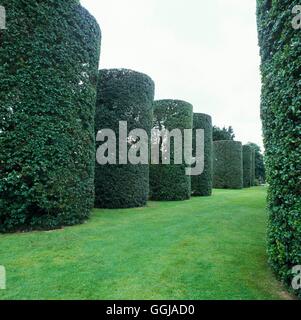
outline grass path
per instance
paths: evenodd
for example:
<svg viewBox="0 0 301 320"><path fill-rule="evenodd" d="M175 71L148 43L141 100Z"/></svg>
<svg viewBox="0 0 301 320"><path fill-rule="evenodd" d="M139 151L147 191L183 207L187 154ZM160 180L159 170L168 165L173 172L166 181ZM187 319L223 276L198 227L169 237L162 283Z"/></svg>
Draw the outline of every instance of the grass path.
<svg viewBox="0 0 301 320"><path fill-rule="evenodd" d="M196 198L183 202L150 202L147 208L119 210L94 210L92 217L86 224L56 231L9 235L0 235L0 265L6 266L7 276L7 290L0 290L0 299L289 299L283 288L275 279L268 267L265 247L267 218L265 210L266 188L258 187L243 191L215 190L212 198Z"/></svg>

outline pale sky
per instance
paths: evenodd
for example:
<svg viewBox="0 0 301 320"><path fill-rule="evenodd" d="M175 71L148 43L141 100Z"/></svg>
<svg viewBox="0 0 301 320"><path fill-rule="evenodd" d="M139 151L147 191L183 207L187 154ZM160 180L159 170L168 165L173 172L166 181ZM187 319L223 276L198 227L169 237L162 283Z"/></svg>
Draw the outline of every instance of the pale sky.
<svg viewBox="0 0 301 320"><path fill-rule="evenodd" d="M100 68L128 68L148 74L154 81L156 85L156 99L180 99L190 102L194 107L194 112L208 113L212 116L214 124L220 126L233 126L236 136L236 140L246 143L252 141L262 146L262 135L260 117L260 76L259 67L260 61L256 25L256 0L81 0L82 5L88 9L96 18L102 30L102 40L100 64Z"/></svg>

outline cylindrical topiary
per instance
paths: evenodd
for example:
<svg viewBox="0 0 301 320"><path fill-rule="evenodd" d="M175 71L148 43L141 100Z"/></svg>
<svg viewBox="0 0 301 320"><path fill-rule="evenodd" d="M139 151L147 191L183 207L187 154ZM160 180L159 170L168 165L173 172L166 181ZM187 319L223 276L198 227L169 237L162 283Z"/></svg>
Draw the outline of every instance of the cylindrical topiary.
<svg viewBox="0 0 301 320"><path fill-rule="evenodd" d="M83 222L89 215L94 199L94 162L95 154L94 131L94 120L97 76L100 46L100 29L94 18L75 0L55 1L51 0L37 1L2 0L1 4L6 8L6 30L0 30L0 149L0 232L9 232L17 230L42 229L50 229Z"/></svg>
<svg viewBox="0 0 301 320"><path fill-rule="evenodd" d="M248 145L244 145L243 148L243 184L244 188L250 188L252 185L252 171L253 167L252 163L253 159L252 153L253 149L252 147Z"/></svg>
<svg viewBox="0 0 301 320"><path fill-rule="evenodd" d="M212 119L210 115L199 113L194 113L193 118L193 146L194 150L193 153L195 156L196 136L196 129L204 129L204 170L202 174L191 177L191 188L193 196L212 196L212 189L213 167L213 136Z"/></svg>
<svg viewBox="0 0 301 320"><path fill-rule="evenodd" d="M255 149L251 147L252 151L251 149L251 186L255 186L256 182L255 184L256 177L255 174L256 165L255 160L256 152L255 154Z"/></svg>
<svg viewBox="0 0 301 320"><path fill-rule="evenodd" d="M97 102L96 107L96 133L100 130L105 129L109 129L115 132L118 145L121 138L119 132L120 122L127 122L126 136L131 130L144 129L150 139L153 109L152 108L154 96L154 82L147 75L130 70L122 69L111 69L109 70L100 70L99 77ZM148 200L149 192L149 162L145 163L132 164L128 160L126 164L119 158L119 144L116 151L116 164L102 164L96 163L95 187L96 197L95 205L99 208L127 208L144 206ZM133 140L129 137L128 141L122 141L126 146L126 152L134 146ZM99 142L95 142L97 147L101 145ZM148 141L146 141L148 147Z"/></svg>
<svg viewBox="0 0 301 320"><path fill-rule="evenodd" d="M234 141L228 140L226 141L215 141L213 144L213 187L219 189L243 189L243 168L242 147L242 143Z"/></svg>
<svg viewBox="0 0 301 320"><path fill-rule="evenodd" d="M191 195L191 177L186 174L187 166L184 161L184 150L182 149L183 160L182 164L175 164L174 143L174 139L171 139L170 148L170 164L163 164L161 157L160 163L151 165L150 172L150 199L157 201L177 201L189 199ZM191 104L184 101L176 100L160 100L154 102L154 116L153 127L159 129L159 130L166 129L171 132L175 129L179 129L182 135L182 143L184 148L184 129L192 129L193 123L193 107ZM163 142L161 138L159 148L162 152Z"/></svg>
<svg viewBox="0 0 301 320"><path fill-rule="evenodd" d="M300 0L269 1L263 0L257 0L257 9L259 40L261 57L262 89L261 114L263 122L264 140L266 152L265 156L267 171L267 181L269 185L268 198L269 215L268 250L270 263L277 275L291 287L294 278L293 267L301 264L301 153L300 71L300 59L301 55L300 30L296 30L300 25ZM295 280L296 289L298 287L298 276ZM301 298L301 288L296 292Z"/></svg>

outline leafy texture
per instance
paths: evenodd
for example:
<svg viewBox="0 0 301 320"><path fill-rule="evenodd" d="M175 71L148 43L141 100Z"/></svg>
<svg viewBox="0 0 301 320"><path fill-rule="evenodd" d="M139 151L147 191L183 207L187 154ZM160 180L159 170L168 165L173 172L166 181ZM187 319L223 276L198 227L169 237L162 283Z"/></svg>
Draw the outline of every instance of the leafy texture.
<svg viewBox="0 0 301 320"><path fill-rule="evenodd" d="M213 144L213 187L216 188L235 189L239 189L243 188L243 167L242 146L241 142L231 141L215 141Z"/></svg>
<svg viewBox="0 0 301 320"><path fill-rule="evenodd" d="M174 148L173 139L171 139L171 163L168 165L162 164L162 158L159 165L151 165L150 174L150 195L152 200L185 200L190 198L191 194L191 177L186 175L186 170L187 166L184 164L178 165L174 163ZM174 129L181 129L183 140L184 143L184 129L192 129L193 123L193 106L189 103L178 100L160 100L154 102L154 118L153 127L161 130L166 129L171 132ZM162 138L160 141L160 149L162 149Z"/></svg>
<svg viewBox="0 0 301 320"><path fill-rule="evenodd" d="M253 150L252 147L248 146L249 145L244 145L243 148L243 184L244 188L248 188L251 187L252 175L252 162L253 158L252 154Z"/></svg>
<svg viewBox="0 0 301 320"><path fill-rule="evenodd" d="M94 120L97 74L99 58L100 36L100 29L94 18L74 0L57 1L51 0L40 1L4 0L0 3L7 9L7 29L0 31L0 138L0 232L29 229L48 229L79 223L88 217L94 201L94 158L95 154L94 131Z"/></svg>
<svg viewBox="0 0 301 320"><path fill-rule="evenodd" d="M255 163L255 149L253 148L251 148L251 186L255 186L256 184L256 180L255 182L256 178L255 171L256 170Z"/></svg>
<svg viewBox="0 0 301 320"><path fill-rule="evenodd" d="M269 186L268 200L269 204L269 215L268 250L270 263L278 276L290 286L292 279L292 267L301 264L301 108L301 97L300 93L301 85L301 66L300 61L301 53L300 30L293 30L291 22L293 17L292 12L293 7L301 2L297 0L267 1L257 0L257 8L258 26L260 50L262 62L261 66L262 80L262 91L261 112L263 124L266 155L267 179ZM301 298L301 290L298 293Z"/></svg>
<svg viewBox="0 0 301 320"><path fill-rule="evenodd" d="M261 147L256 144L251 142L250 141L247 145L255 149L255 180L257 184L261 184L265 183L266 178L265 175L265 170L264 157L261 151Z"/></svg>
<svg viewBox="0 0 301 320"><path fill-rule="evenodd" d="M193 149L196 145L196 129L204 129L204 172L200 175L191 177L191 181L192 195L195 196L212 196L212 186L213 164L213 159L212 155L213 151L212 125L212 120L210 115L198 113L194 113L193 120ZM193 154L195 157L195 149Z"/></svg>
<svg viewBox="0 0 301 320"><path fill-rule="evenodd" d="M150 135L152 124L152 110L154 95L154 83L148 76L131 70L121 69L100 70L100 78L98 86L98 91L96 113L96 131L103 129L111 129L116 133L117 143L119 139L119 121L127 121L128 133L135 129L143 129ZM144 206L148 200L149 190L149 165L143 164L119 164L119 158L117 157L117 164L108 164L104 165L96 164L96 171L95 184L96 200L95 205L99 208L124 208ZM129 139L128 144L128 150L133 146L133 142ZM117 155L119 154L119 148L117 148ZM97 143L97 147L101 144L102 143Z"/></svg>

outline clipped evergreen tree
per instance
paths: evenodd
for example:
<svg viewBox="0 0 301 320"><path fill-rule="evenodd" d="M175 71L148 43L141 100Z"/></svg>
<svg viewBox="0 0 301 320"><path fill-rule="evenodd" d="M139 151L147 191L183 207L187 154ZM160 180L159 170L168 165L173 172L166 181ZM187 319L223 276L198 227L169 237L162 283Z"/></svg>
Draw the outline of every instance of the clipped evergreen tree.
<svg viewBox="0 0 301 320"><path fill-rule="evenodd" d="M191 195L191 177L185 174L187 166L184 162L184 151L183 154L183 164L175 164L174 159L174 139L171 139L170 148L170 164L163 164L161 157L160 163L151 165L150 172L150 199L159 201L164 200L168 201L185 200L189 199ZM174 129L179 129L182 134L183 149L184 147L184 129L192 129L193 125L193 107L191 104L184 101L176 100L160 100L154 102L154 115L153 128L161 129L167 129L170 133ZM159 143L159 148L162 152L163 143L162 138Z"/></svg>
<svg viewBox="0 0 301 320"><path fill-rule="evenodd" d="M252 153L252 149L250 146L246 145L244 145L243 148L243 184L244 188L250 188L252 184L252 159L253 161Z"/></svg>
<svg viewBox="0 0 301 320"><path fill-rule="evenodd" d="M255 150L252 146L251 151L251 186L255 186L256 185L256 181L254 180L256 180L255 171L256 167L255 169Z"/></svg>
<svg viewBox="0 0 301 320"><path fill-rule="evenodd" d="M193 176L191 178L191 187L193 196L212 196L212 189L213 167L213 146L212 123L212 119L210 115L199 113L194 113L193 118L193 147L194 149L193 153L195 157L196 137L196 129L204 129L204 171L201 175Z"/></svg>
<svg viewBox="0 0 301 320"><path fill-rule="evenodd" d="M100 47L100 29L95 19L75 0L55 1L51 0L37 1L4 0L0 2L6 9L6 30L0 30L0 146L0 232L11 232L16 230L49 229L81 223L88 217L94 201L94 164L95 154L94 131L94 119L96 95L96 86Z"/></svg>
<svg viewBox="0 0 301 320"><path fill-rule="evenodd" d="M243 166L242 147L242 143L235 141L228 140L226 141L215 141L213 144L213 187L219 189L243 189Z"/></svg>
<svg viewBox="0 0 301 320"><path fill-rule="evenodd" d="M99 208L121 208L140 207L146 205L149 194L149 163L144 163L133 164L129 161L125 164L119 160L119 121L127 122L127 130L126 134L129 135L133 129L141 129L145 130L150 138L152 122L154 91L154 84L150 77L144 74L130 70L124 69L110 69L108 70L100 70L99 76L98 91L95 122L96 124L96 134L99 130L106 129L111 129L116 135L116 141L118 145L115 156L116 160L116 164L102 164L96 163L95 189L96 195L95 205ZM129 137L126 148L126 153L137 146L137 137ZM96 142L97 149L103 144L99 142ZM137 153L139 157L139 151Z"/></svg>
<svg viewBox="0 0 301 320"><path fill-rule="evenodd" d="M246 145L248 145L253 148L254 148L255 152L255 178L259 183L263 184L265 181L266 180L265 175L265 170L264 157L261 151L261 150L260 146L254 143L250 142Z"/></svg>
<svg viewBox="0 0 301 320"><path fill-rule="evenodd" d="M258 28L261 59L262 89L261 114L263 123L264 139L266 154L267 180L269 185L268 196L269 219L268 236L268 245L269 261L279 278L291 287L293 276L292 268L297 265L301 265L301 149L300 78L300 65L301 49L300 30L293 29L292 20L296 26L300 25L300 17L291 13L294 7L301 4L299 0L268 1L264 0L257 0L257 8ZM301 297L301 289L295 292Z"/></svg>

